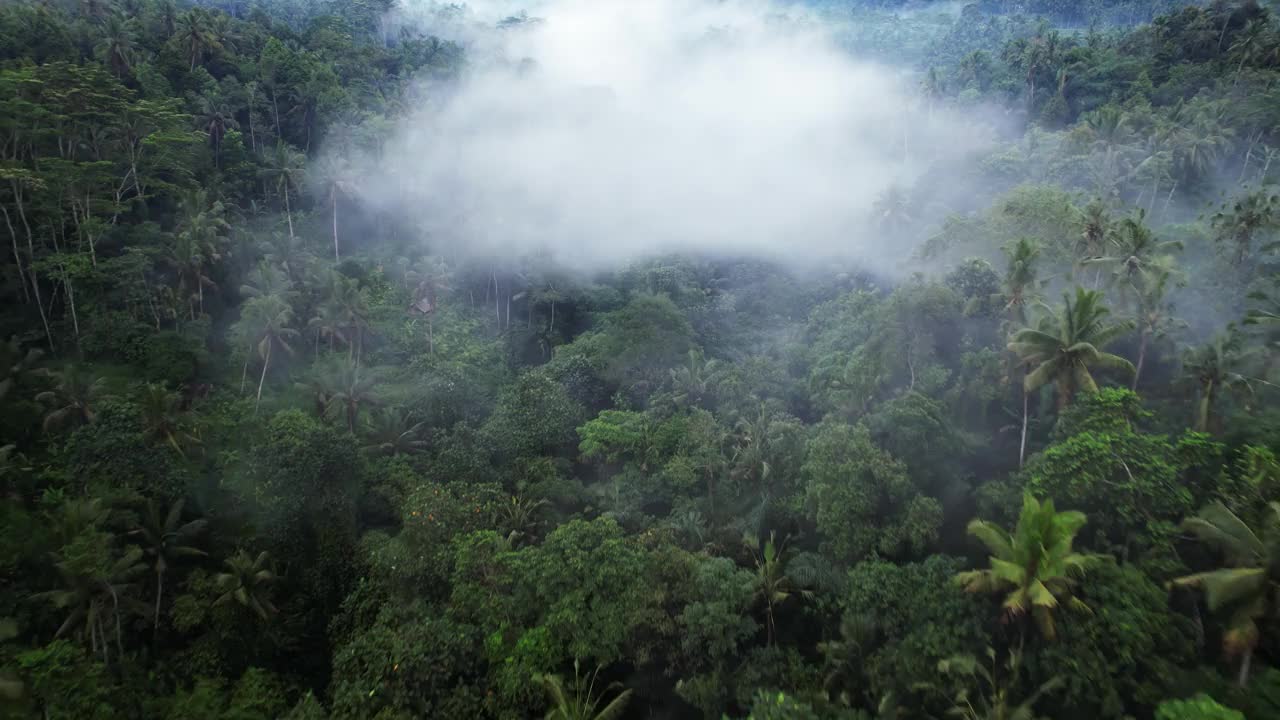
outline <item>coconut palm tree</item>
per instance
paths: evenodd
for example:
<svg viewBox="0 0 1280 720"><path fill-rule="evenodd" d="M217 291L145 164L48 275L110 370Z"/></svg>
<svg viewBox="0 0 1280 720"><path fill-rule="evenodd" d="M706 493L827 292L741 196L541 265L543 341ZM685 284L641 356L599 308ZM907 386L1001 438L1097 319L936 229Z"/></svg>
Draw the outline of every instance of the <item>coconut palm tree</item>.
<svg viewBox="0 0 1280 720"><path fill-rule="evenodd" d="M264 259L252 270L248 274L244 283L240 287L240 294L247 298L262 297L273 295L289 300L296 296L297 292L293 289L293 282L286 273Z"/></svg>
<svg viewBox="0 0 1280 720"><path fill-rule="evenodd" d="M547 692L550 708L545 716L546 720L620 720L633 692L629 689L624 690L601 708L605 693L621 687L619 683L612 683L598 696L594 688L600 668L586 676L581 675L579 662L575 658L573 684L567 687L559 676L540 674L537 678Z"/></svg>
<svg viewBox="0 0 1280 720"><path fill-rule="evenodd" d="M349 164L334 157L329 157L318 164L313 176L318 188L316 193L326 198L331 208L331 221L335 263L340 262L339 239L339 200L342 195L352 195L356 186L353 170Z"/></svg>
<svg viewBox="0 0 1280 720"><path fill-rule="evenodd" d="M1171 253L1181 249L1181 244L1176 241L1158 241L1145 222L1145 210L1140 209L1136 215L1120 220L1111 236L1109 254L1087 260L1085 264L1109 268L1111 274L1109 286L1118 291L1122 305L1126 305L1133 294L1140 292L1151 280L1152 276L1172 271Z"/></svg>
<svg viewBox="0 0 1280 720"><path fill-rule="evenodd" d="M294 316L293 310L286 300L276 295L250 298L243 306L241 317L235 327L238 336L254 350L263 363L255 404L255 413L260 403L262 389L276 347L290 355L294 353L291 341L299 336L298 331L292 327ZM244 366L247 373L248 359Z"/></svg>
<svg viewBox="0 0 1280 720"><path fill-rule="evenodd" d="M182 401L179 395L158 384L151 383L144 386L140 400L145 428L145 436L152 441L162 441L170 446L181 456L185 457L185 452L182 447L182 443L199 443L199 439L194 435L186 431L187 422L181 407Z"/></svg>
<svg viewBox="0 0 1280 720"><path fill-rule="evenodd" d="M792 597L797 595L804 598L812 597L813 593L809 590L802 588L787 572L788 554L785 547L785 541L780 544L776 542L776 533L771 531L769 537L757 548L747 539L748 546L751 550L755 563L754 591L757 602L764 605L766 616L767 644L772 646L776 633L775 614L778 607Z"/></svg>
<svg viewBox="0 0 1280 720"><path fill-rule="evenodd" d="M55 379L54 389L38 393L34 400L48 408L43 421L43 427L46 432L67 424L84 424L94 422L96 415L94 408L98 401L106 397L106 382L104 378L91 376L88 370L77 365L67 364L60 372L50 373Z"/></svg>
<svg viewBox="0 0 1280 720"><path fill-rule="evenodd" d="M298 187L303 179L305 171L305 155L281 140L277 142L274 152L264 155L261 161L262 165L259 175L270 185L274 185L277 191L282 196L291 242L295 237L291 212L289 191L291 187Z"/></svg>
<svg viewBox="0 0 1280 720"><path fill-rule="evenodd" d="M120 78L131 71L133 59L138 49L136 23L132 20L127 20L116 14L112 14L106 20L102 28L102 38L94 45L95 52L113 71Z"/></svg>
<svg viewBox="0 0 1280 720"><path fill-rule="evenodd" d="M1210 219L1217 241L1234 244L1233 264L1241 264L1252 248L1253 242L1259 235L1271 232L1280 226L1280 195L1265 188L1245 191L1228 206L1224 204Z"/></svg>
<svg viewBox="0 0 1280 720"><path fill-rule="evenodd" d="M1030 615L1043 637L1052 640L1056 635L1053 612L1064 602L1074 609L1088 611L1088 607L1073 595L1076 578L1092 563L1101 557L1073 552L1072 546L1075 536L1086 522L1085 514L1076 511L1057 512L1052 500L1040 502L1026 492L1017 525L1012 533L992 523L976 519L970 522L967 532L980 540L991 552L988 568L959 573L955 579L967 592L1003 595L1003 611L1007 617L1020 619Z"/></svg>
<svg viewBox="0 0 1280 720"><path fill-rule="evenodd" d="M151 559L156 578L156 597L153 616L153 632L157 635L164 588L165 575L172 564L182 558L205 557L207 553L187 543L202 532L208 523L201 518L182 523L182 514L185 501L180 499L173 503L162 517L160 507L154 500L149 501L141 525L129 533L141 541L142 551Z"/></svg>
<svg viewBox="0 0 1280 720"><path fill-rule="evenodd" d="M1105 323L1109 310L1101 304L1102 293L1077 287L1074 300L1070 295L1064 294L1064 305L1056 317L1045 317L1037 328L1023 328L1015 333L1008 347L1024 362L1035 367L1024 379L1024 390L1031 392L1051 382L1057 387L1059 407L1065 407L1078 391L1096 393L1097 386L1090 371L1091 367L1112 368L1134 372L1134 367L1128 360L1102 351L1109 342L1132 329L1132 322Z"/></svg>
<svg viewBox="0 0 1280 720"><path fill-rule="evenodd" d="M1215 412L1215 407L1224 392L1245 397L1252 396L1253 390L1249 378L1237 370L1248 354L1243 350L1240 335L1231 327L1228 331L1206 344L1187 350L1183 358L1183 381L1193 387L1198 395L1194 428L1200 432L1220 431L1221 419Z"/></svg>
<svg viewBox="0 0 1280 720"><path fill-rule="evenodd" d="M239 125L234 108L222 98L202 96L199 100L199 108L196 118L199 129L205 132L214 151L215 164L219 161L222 141L229 130L238 129Z"/></svg>
<svg viewBox="0 0 1280 720"><path fill-rule="evenodd" d="M701 349L689 349L687 364L670 370L670 374L674 401L679 405L700 406L708 397L721 375L721 362L715 359L707 360Z"/></svg>
<svg viewBox="0 0 1280 720"><path fill-rule="evenodd" d="M377 373L348 361L342 363L320 368L315 383L319 396L324 399L325 415L331 419L340 415L344 417L349 431L354 434L357 428L359 411L362 406L374 405L378 402L373 390L382 380Z"/></svg>
<svg viewBox="0 0 1280 720"><path fill-rule="evenodd" d="M170 262L178 276L179 291L187 295L196 294L200 313L203 314L203 291L205 287L217 288L215 284L205 271L206 266L220 259L222 246L226 243L231 227L226 218L227 210L221 200L210 198L206 190L198 189L188 193L182 198L180 206L180 218L174 244L169 251ZM193 308L191 313L194 320L195 312Z"/></svg>
<svg viewBox="0 0 1280 720"><path fill-rule="evenodd" d="M226 571L216 575L214 579L220 595L214 602L215 606L235 603L251 610L265 621L277 612L270 598L270 589L277 577L270 568L270 559L268 553L264 551L253 557L241 549L237 554L225 560Z"/></svg>
<svg viewBox="0 0 1280 720"><path fill-rule="evenodd" d="M1095 199L1081 210L1077 210L1081 230L1075 253L1077 271L1083 271L1087 261L1103 257L1107 251L1107 245L1115 227L1115 222L1111 219L1106 206L1101 200ZM1092 289L1098 289L1101 268L1096 269Z"/></svg>
<svg viewBox="0 0 1280 720"><path fill-rule="evenodd" d="M87 640L93 653L109 663L111 658L108 634L114 633L118 659L123 656L122 614L138 609L139 604L131 595L136 589L135 579L147 570L142 560L143 551L135 547L129 549L120 557L99 568L84 568L82 562L74 562L69 559L59 559L54 565L63 587L33 595L32 600L44 600L68 614L55 633L55 638L70 634L83 642Z"/></svg>
<svg viewBox="0 0 1280 720"><path fill-rule="evenodd" d="M996 299L1004 304L1004 309L1008 316L1008 322L1014 327L1021 327L1028 324L1028 308L1040 300L1039 291L1043 284L1038 278L1038 270L1036 264L1040 254L1040 249L1035 242L1027 238L1022 238L1004 250L1007 257L1007 267L1003 282L1002 294Z"/></svg>
<svg viewBox="0 0 1280 720"><path fill-rule="evenodd" d="M1136 392L1149 346L1153 340L1166 336L1176 328L1186 326L1173 316L1173 308L1167 298L1172 273L1165 269L1152 274L1146 285L1138 295L1136 324L1140 334L1139 350L1131 387Z"/></svg>
<svg viewBox="0 0 1280 720"><path fill-rule="evenodd" d="M1273 615L1280 592L1280 503L1269 503L1264 512L1262 531L1257 533L1220 502L1214 502L1183 523L1182 528L1222 554L1225 566L1216 570L1186 576L1173 581L1173 585L1203 589L1210 612L1226 616L1227 627L1223 639L1225 652L1230 656L1241 655L1238 683L1243 688L1248 680L1253 651L1259 639L1258 621Z"/></svg>
<svg viewBox="0 0 1280 720"><path fill-rule="evenodd" d="M426 422L414 422L408 412L402 409L386 407L375 410L365 450L372 453L386 456L409 455L425 452L429 445L428 441L422 438Z"/></svg>
<svg viewBox="0 0 1280 720"><path fill-rule="evenodd" d="M218 48L218 40L212 26L213 22L209 12L201 8L197 7L189 10L179 18L175 30L177 39L189 59L190 65L190 70L194 71L195 66L202 60L207 53Z"/></svg>

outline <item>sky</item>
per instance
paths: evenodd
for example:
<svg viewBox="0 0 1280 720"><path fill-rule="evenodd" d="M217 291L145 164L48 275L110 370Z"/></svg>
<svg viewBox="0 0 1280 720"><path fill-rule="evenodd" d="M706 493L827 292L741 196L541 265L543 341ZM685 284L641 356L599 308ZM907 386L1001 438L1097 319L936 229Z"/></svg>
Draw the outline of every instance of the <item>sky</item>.
<svg viewBox="0 0 1280 720"><path fill-rule="evenodd" d="M893 185L907 186L927 168L944 166L986 145L988 133L979 122L928 105L916 92L919 80L906 71L848 56L804 10L757 0L549 0L521 4L490 0L444 16L424 2L401 11L392 24L410 23L468 46L468 67L456 85L424 87L421 105L404 116L359 192L371 207L406 215L441 252L514 253L549 252L565 265L593 268L672 251L802 260L851 257L871 266L891 266L909 250L885 239L876 226L874 204ZM499 21L522 10L538 20L499 28Z"/></svg>

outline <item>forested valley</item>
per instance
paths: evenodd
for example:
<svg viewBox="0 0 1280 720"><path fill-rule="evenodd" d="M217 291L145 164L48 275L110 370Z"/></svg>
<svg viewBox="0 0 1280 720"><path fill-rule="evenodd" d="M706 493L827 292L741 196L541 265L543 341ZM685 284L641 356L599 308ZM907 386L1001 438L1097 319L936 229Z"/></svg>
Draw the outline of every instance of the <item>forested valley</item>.
<svg viewBox="0 0 1280 720"><path fill-rule="evenodd" d="M1256 0L976 0L489 1L459 4L412 0L9 0L0 18L0 718L230 720L379 718L723 719L1280 720L1280 6Z"/></svg>

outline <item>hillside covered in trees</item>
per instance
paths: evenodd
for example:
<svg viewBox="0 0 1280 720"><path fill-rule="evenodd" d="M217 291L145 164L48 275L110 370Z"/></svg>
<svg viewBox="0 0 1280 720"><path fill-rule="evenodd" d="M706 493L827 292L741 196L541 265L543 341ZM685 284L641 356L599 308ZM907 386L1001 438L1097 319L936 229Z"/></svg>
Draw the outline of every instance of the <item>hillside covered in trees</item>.
<svg viewBox="0 0 1280 720"><path fill-rule="evenodd" d="M0 717L57 719L588 718L1269 720L1280 717L1280 10L1257 0L920 1L435 3L422 0L15 0L0 11Z"/></svg>

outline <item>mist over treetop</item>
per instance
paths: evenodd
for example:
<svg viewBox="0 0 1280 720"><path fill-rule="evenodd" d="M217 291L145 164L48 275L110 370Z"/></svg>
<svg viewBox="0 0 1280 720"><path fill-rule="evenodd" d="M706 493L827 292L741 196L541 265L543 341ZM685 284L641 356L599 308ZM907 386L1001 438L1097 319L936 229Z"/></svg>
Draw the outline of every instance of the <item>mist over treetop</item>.
<svg viewBox="0 0 1280 720"><path fill-rule="evenodd" d="M424 107L411 111L379 158L370 160L360 196L381 209L415 219L430 233L470 252L550 250L565 263L588 267L677 250L786 257L855 257L884 268L905 257L901 249L880 244L866 231L874 202L894 183L907 183L931 167L945 167L985 146L990 134L973 117L930 105L901 70L853 57L836 46L821 25L778 15L776 6L755 2L584 2L566 0L540 4L537 20L494 32L503 38L493 55L474 59L455 87L441 88L438 101L428 90Z"/></svg>

